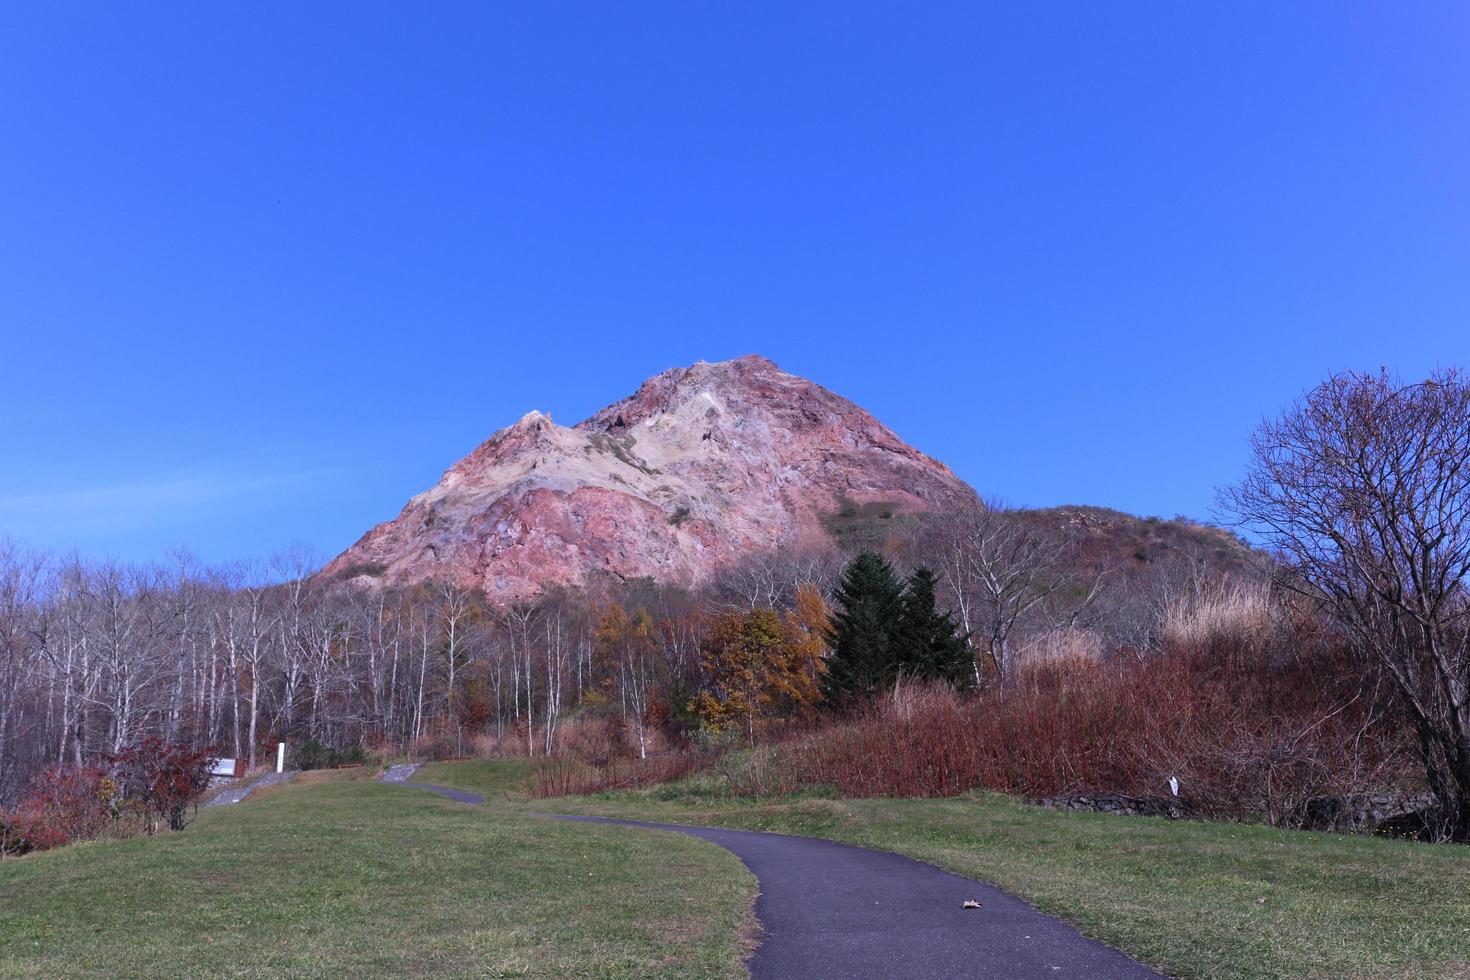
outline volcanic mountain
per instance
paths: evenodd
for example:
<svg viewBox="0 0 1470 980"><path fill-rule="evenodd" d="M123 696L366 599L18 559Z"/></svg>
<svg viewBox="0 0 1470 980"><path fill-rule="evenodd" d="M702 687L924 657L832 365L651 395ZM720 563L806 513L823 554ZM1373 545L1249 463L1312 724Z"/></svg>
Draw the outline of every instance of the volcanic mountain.
<svg viewBox="0 0 1470 980"><path fill-rule="evenodd" d="M548 584L590 585L599 579L645 577L681 585L698 585L742 556L776 549L798 551L832 548L829 522L835 514L874 511L883 514L931 510L974 499L974 491L941 463L910 447L863 409L813 382L782 371L771 361L755 355L673 369L645 381L634 394L568 429L536 410L499 432L445 472L437 485L411 499L396 519L376 526L323 570L324 575L366 583L402 584L434 579L481 588L493 599L529 598Z"/></svg>

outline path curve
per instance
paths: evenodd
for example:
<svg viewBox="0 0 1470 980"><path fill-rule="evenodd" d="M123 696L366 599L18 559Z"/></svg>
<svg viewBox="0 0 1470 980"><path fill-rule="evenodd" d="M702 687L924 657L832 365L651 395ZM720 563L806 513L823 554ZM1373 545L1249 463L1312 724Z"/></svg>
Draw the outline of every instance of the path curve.
<svg viewBox="0 0 1470 980"><path fill-rule="evenodd" d="M259 789L269 786L290 781L295 776L295 771L270 772L260 776L248 783L227 787L199 805L199 809L204 809L237 804Z"/></svg>
<svg viewBox="0 0 1470 980"><path fill-rule="evenodd" d="M420 764L400 764L389 767L378 779L383 782L425 790L458 802L473 804L481 804L485 801L483 796L447 787L410 781L412 777L420 767Z"/></svg>
<svg viewBox="0 0 1470 980"><path fill-rule="evenodd" d="M401 785L428 791L458 802L473 804L481 804L485 802L485 798L480 795L437 785L406 781L402 781Z"/></svg>
<svg viewBox="0 0 1470 980"><path fill-rule="evenodd" d="M748 965L753 978L905 978L911 980L974 978L1088 978L1092 980L1157 980L1162 976L1111 948L1083 936L1071 926L998 889L903 856L820 839L757 832L580 816L559 816L563 819L677 831L707 840L735 853L758 879L761 891L754 910L763 927L762 943ZM962 902L973 899L983 903L980 910L963 910Z"/></svg>

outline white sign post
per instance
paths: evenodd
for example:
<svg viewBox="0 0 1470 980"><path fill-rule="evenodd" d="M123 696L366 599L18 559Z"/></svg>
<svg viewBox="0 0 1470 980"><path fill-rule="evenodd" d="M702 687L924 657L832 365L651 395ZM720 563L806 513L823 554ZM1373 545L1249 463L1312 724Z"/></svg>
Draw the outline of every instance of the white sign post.
<svg viewBox="0 0 1470 980"><path fill-rule="evenodd" d="M276 769L276 773L282 773L284 769L286 746L285 742L279 742L278 747Z"/></svg>

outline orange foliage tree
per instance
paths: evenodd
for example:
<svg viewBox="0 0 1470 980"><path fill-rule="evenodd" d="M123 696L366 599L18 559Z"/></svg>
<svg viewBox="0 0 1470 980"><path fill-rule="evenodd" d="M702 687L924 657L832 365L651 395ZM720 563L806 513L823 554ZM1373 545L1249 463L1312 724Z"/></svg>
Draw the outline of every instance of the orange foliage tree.
<svg viewBox="0 0 1470 980"><path fill-rule="evenodd" d="M620 702L624 719L634 725L638 740L640 758L646 758L648 753L647 729L656 679L654 623L649 613L640 608L630 616L620 605L612 604L601 617L594 634L594 650L603 683Z"/></svg>
<svg viewBox="0 0 1470 980"><path fill-rule="evenodd" d="M826 622L826 605L814 589L799 592L796 607L784 616L768 607L729 613L716 618L701 649L701 662L707 677L707 687L692 701L691 708L706 730L719 732L739 725L753 744L757 728L772 719L808 712L819 697L823 647L822 632Z"/></svg>

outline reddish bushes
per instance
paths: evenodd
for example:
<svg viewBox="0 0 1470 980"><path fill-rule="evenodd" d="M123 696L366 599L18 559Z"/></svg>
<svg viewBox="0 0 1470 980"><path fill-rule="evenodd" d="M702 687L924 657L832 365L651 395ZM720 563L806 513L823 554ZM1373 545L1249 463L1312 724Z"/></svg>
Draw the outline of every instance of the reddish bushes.
<svg viewBox="0 0 1470 980"><path fill-rule="evenodd" d="M100 769L93 767L59 766L44 771L32 781L30 790L11 814L0 819L0 853L18 854L60 846L76 841L97 837L116 821L120 813L121 795L115 782Z"/></svg>
<svg viewBox="0 0 1470 980"><path fill-rule="evenodd" d="M755 795L779 794L822 785L848 796L944 796L982 787L1015 794L1046 796L1072 792L1118 792L1142 796L1167 794L1167 778L1179 778L1183 794L1203 814L1266 813L1276 822L1309 797L1378 785L1405 769L1404 748L1377 717L1372 697L1353 689L1350 677L1333 678L1325 658L1274 664L1266 654L1237 652L1229 656L1175 653L1145 662L1070 662L1035 668L1006 690L964 700L945 687L900 686L857 717L759 749L736 777L736 790Z"/></svg>
<svg viewBox="0 0 1470 980"><path fill-rule="evenodd" d="M1238 585L1185 591L1167 599L1157 628L1164 650L1143 654L1107 649L1102 634L1074 628L1043 633L1017 651L1015 672L1006 684L969 697L945 687L902 683L852 716L825 721L725 759L720 771L736 793L764 797L822 788L848 796L945 796L980 788L1033 797L1104 794L1167 797L1172 776L1193 813L1218 816L1265 815L1274 823L1288 822L1309 800L1412 786L1419 772L1400 716L1380 694L1373 673L1347 657L1312 611L1263 589ZM675 779L714 762L688 753L635 761L616 751L584 751L549 764L537 772L537 793L551 795L635 787Z"/></svg>
<svg viewBox="0 0 1470 980"><path fill-rule="evenodd" d="M138 805L148 833L155 833L164 822L173 830L181 830L185 826L188 807L195 802L208 786L211 755L206 751L149 737L126 749L112 759L112 770L126 800Z"/></svg>
<svg viewBox="0 0 1470 980"><path fill-rule="evenodd" d="M539 761L534 775L533 792L540 797L582 794L618 789L639 788L679 779L698 771L708 760L705 754L693 751L674 752L660 751L643 759L634 754L637 743L619 717L601 718L584 716L568 724L559 735L557 754ZM659 751L667 745L661 735L649 730L644 743Z"/></svg>
<svg viewBox="0 0 1470 980"><path fill-rule="evenodd" d="M611 757L604 765L592 765L572 756L561 756L545 759L537 768L534 775L533 792L538 797L577 795L614 790L640 788L678 780L698 771L706 760L693 753L673 753L644 759Z"/></svg>
<svg viewBox="0 0 1470 980"><path fill-rule="evenodd" d="M184 828L188 809L208 786L210 753L150 737L105 760L105 766L57 766L43 772L33 780L27 794L10 814L0 814L0 855L21 854L99 837L105 834L154 833L166 824L175 831Z"/></svg>

